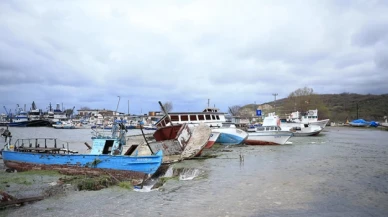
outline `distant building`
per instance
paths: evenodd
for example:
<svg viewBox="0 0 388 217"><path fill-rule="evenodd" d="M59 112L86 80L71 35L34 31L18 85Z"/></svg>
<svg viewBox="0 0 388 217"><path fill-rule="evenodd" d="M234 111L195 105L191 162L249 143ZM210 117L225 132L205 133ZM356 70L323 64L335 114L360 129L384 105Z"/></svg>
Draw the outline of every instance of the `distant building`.
<svg viewBox="0 0 388 217"><path fill-rule="evenodd" d="M110 116L118 116L126 114L122 112L116 112L111 110L99 109L91 109L89 110L77 110L78 114L83 117L88 116L97 116L99 114L105 117Z"/></svg>

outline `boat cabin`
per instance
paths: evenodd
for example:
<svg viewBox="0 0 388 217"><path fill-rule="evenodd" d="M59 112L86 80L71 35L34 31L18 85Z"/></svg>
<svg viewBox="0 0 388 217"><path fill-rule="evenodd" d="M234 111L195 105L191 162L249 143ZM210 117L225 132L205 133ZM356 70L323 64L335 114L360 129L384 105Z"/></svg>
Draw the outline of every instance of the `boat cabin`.
<svg viewBox="0 0 388 217"><path fill-rule="evenodd" d="M217 108L207 108L200 112L183 112L169 113L169 119L166 115L161 118L155 125L158 127L162 127L171 125L170 121L173 124L184 124L182 123L195 124L204 123L211 127L222 127L222 123L226 122L225 115L225 113L221 113Z"/></svg>

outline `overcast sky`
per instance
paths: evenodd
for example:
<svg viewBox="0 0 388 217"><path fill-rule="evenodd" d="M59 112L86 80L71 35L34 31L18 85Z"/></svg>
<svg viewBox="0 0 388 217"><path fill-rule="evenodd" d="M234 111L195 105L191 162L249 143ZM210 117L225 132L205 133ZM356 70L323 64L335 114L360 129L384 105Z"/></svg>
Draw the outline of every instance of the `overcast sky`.
<svg viewBox="0 0 388 217"><path fill-rule="evenodd" d="M366 0L308 0L302 1L294 0L238 1L216 0L190 1L186 0L124 1L71 0L63 1L30 0L16 1L7 0L0 3L0 105L14 110L17 104L30 106L34 100L39 108L45 110L50 102L63 104L65 108L79 108L85 106L96 109L115 109L120 95L119 111L127 112L129 99L129 111L136 114L159 110L158 101L171 101L174 106L173 111L199 111L206 107L208 101L226 113L228 106L268 102L274 99L272 93L278 93L277 98L286 98L292 91L306 86L314 89L315 93L337 93L348 92L364 94L388 94L388 1Z"/></svg>

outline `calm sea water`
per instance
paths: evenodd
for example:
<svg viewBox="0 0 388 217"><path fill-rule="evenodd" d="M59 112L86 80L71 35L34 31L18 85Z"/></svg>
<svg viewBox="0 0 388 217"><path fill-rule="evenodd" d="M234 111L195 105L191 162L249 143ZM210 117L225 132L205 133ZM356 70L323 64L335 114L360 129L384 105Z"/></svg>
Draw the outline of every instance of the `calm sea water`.
<svg viewBox="0 0 388 217"><path fill-rule="evenodd" d="M275 146L247 146L223 147L218 150L219 157L203 160L189 160L173 165L174 168L194 168L199 170L197 178L185 181L173 179L157 190L149 192L140 192L125 190L117 187L96 191L84 191L72 193L66 196L54 197L9 211L6 216L201 216L388 216L388 131L339 127L329 127L317 137L295 137L291 139L293 145ZM90 130L60 130L48 128L11 128L14 137L29 136L54 136L70 142L81 149L86 149L82 143L90 140ZM141 133L133 131L134 134Z"/></svg>

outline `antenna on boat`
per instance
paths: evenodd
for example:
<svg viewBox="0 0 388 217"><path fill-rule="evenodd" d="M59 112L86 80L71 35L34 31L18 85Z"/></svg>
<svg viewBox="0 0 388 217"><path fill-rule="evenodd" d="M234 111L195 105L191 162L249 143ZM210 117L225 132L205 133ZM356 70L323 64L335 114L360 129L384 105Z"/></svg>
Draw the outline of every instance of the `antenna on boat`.
<svg viewBox="0 0 388 217"><path fill-rule="evenodd" d="M120 101L120 96L117 97L119 98L116 109L115 114L116 115L119 105Z"/></svg>

